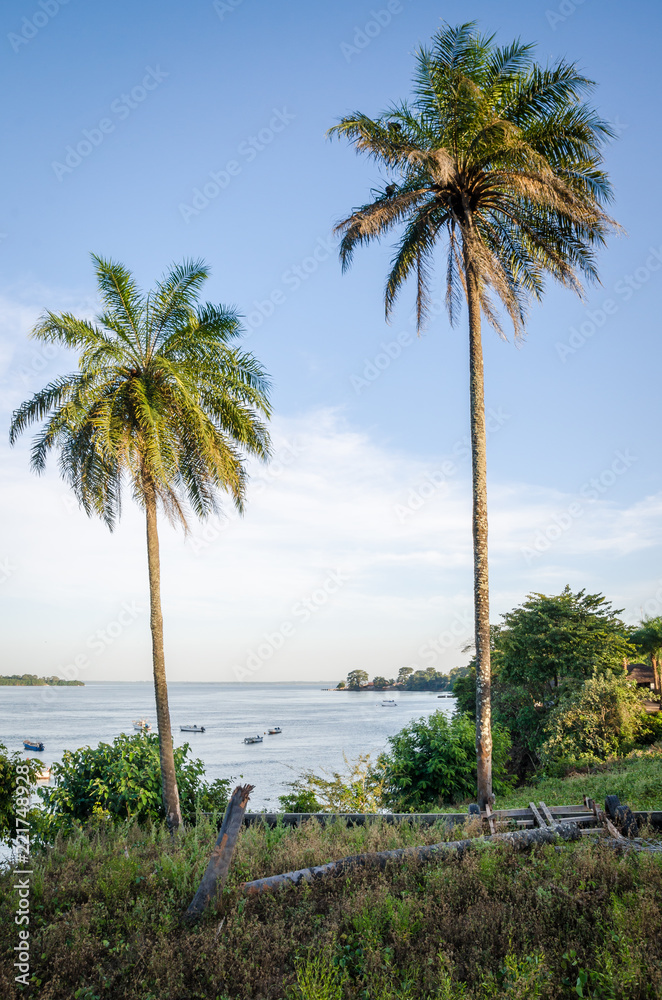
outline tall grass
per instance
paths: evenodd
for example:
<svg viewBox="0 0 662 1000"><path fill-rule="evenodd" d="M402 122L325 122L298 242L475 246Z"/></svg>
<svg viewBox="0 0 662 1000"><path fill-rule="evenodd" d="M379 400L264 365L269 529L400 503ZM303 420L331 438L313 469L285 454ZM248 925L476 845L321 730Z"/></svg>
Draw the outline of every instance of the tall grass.
<svg viewBox="0 0 662 1000"><path fill-rule="evenodd" d="M98 825L75 834L32 858L31 933L33 986L29 995L42 1000L345 1000L485 1000L504 997L537 1000L576 1000L578 982L585 996L613 1000L654 1000L662 997L662 861L659 856L620 856L604 845L588 843L517 854L499 844L425 865L411 859L381 871L369 868L259 897L242 897L239 882L364 851L427 843L452 835L445 827L394 826L379 822L366 827L320 826L314 821L299 828L248 827L240 836L227 891L196 928L186 927L181 920L205 866L216 834L216 825L203 822L172 843L165 829ZM4 1000L22 995L14 982L13 949L17 942L12 872L0 872L0 995Z"/></svg>

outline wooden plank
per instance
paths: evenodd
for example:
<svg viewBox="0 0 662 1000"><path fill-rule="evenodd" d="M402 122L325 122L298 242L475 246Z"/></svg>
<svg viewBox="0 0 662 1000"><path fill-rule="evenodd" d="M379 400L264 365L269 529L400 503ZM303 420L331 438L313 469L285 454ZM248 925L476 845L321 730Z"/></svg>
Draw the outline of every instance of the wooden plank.
<svg viewBox="0 0 662 1000"><path fill-rule="evenodd" d="M467 818L466 812L423 814L397 814L389 813L379 814L307 813L251 813L245 812L244 825L263 824L272 827L279 823L288 826L297 826L311 819L315 819L321 824L343 822L349 825L360 825L377 821L392 824L405 823L415 823L428 826L442 822L452 826L465 823ZM566 805L546 807L555 823L562 819L577 822L588 822L593 811L584 804ZM507 810L503 809L491 810L491 817L496 824L508 824L512 822L522 826L533 825L531 809L521 807ZM649 811L635 811L635 816L639 822L662 828L662 809Z"/></svg>
<svg viewBox="0 0 662 1000"><path fill-rule="evenodd" d="M541 816L534 802L529 802L529 808L534 816L535 825L541 828L545 827L546 825Z"/></svg>
<svg viewBox="0 0 662 1000"><path fill-rule="evenodd" d="M557 816L554 821L557 822L571 822L579 824L584 824L588 822L594 822L595 818L594 813L574 814L567 816Z"/></svg>
<svg viewBox="0 0 662 1000"><path fill-rule="evenodd" d="M604 835L605 831L603 827L597 827L585 828L585 827L580 830L582 836L586 836L595 834L599 834Z"/></svg>
<svg viewBox="0 0 662 1000"><path fill-rule="evenodd" d="M245 825L263 824L270 827L276 826L278 822L286 826L298 826L309 820L315 820L324 825L328 823L343 822L349 825L364 825L371 822L381 821L388 824L409 823L424 825L432 825L441 822L451 825L457 825L465 822L468 816L464 813L403 814L383 813L362 814L350 813L245 813L244 818Z"/></svg>
<svg viewBox="0 0 662 1000"><path fill-rule="evenodd" d="M485 810L485 817L487 818L489 830L491 835L494 835L496 831L494 819L491 808L489 803L486 803Z"/></svg>
<svg viewBox="0 0 662 1000"><path fill-rule="evenodd" d="M570 804L572 805L550 806L550 811L553 816L565 815L569 815L577 813L583 813L586 811L586 807L582 804Z"/></svg>
<svg viewBox="0 0 662 1000"><path fill-rule="evenodd" d="M514 819L530 817L530 809L523 807L521 808L514 808L510 810L494 810L493 813L495 819Z"/></svg>
<svg viewBox="0 0 662 1000"><path fill-rule="evenodd" d="M539 808L548 826L554 826L554 820L550 811L546 804L542 800L539 803Z"/></svg>

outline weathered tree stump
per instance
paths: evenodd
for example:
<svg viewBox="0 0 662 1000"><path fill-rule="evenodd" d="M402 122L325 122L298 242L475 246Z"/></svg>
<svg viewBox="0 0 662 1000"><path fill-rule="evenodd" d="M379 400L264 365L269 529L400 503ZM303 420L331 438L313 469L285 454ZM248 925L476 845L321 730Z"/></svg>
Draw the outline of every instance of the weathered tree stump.
<svg viewBox="0 0 662 1000"><path fill-rule="evenodd" d="M254 785L243 785L235 788L229 801L213 852L195 896L185 914L185 920L190 923L198 919L212 900L222 888L226 881L232 856L243 822L244 813Z"/></svg>

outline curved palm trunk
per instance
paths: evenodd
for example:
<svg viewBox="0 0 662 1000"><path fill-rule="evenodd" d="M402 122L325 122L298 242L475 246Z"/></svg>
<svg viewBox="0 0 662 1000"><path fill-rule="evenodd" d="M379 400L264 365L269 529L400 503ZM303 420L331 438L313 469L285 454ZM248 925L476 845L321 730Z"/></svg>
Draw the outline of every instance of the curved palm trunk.
<svg viewBox="0 0 662 1000"><path fill-rule="evenodd" d="M146 499L146 519L150 596L150 624L152 636L154 686L159 737L159 744L163 794L169 831L174 834L182 823L182 819L175 770L174 757L165 668L163 637L163 625L160 590L160 565L156 502L154 495L147 494Z"/></svg>
<svg viewBox="0 0 662 1000"><path fill-rule="evenodd" d="M487 500L486 467L486 438L484 400L484 383L480 304L477 281L472 268L467 266L466 275L469 321L470 357L470 405L473 503L472 524L474 563L474 603L476 662L476 723L477 789L478 803L482 809L492 798L491 672L490 649Z"/></svg>

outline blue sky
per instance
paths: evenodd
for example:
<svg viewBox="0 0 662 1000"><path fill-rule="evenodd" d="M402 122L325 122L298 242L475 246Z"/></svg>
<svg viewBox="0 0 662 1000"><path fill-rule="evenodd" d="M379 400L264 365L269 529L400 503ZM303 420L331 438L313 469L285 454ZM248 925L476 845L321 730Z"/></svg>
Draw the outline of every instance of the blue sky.
<svg viewBox="0 0 662 1000"><path fill-rule="evenodd" d="M205 297L237 306L249 322L248 344L273 375L275 466L257 473L247 517L196 529L188 540L163 526L164 595L169 672L174 679L310 679L339 677L356 667L391 676L404 664L449 668L465 660L460 648L470 639L471 580L467 346L465 322L452 329L441 309L419 339L410 320L414 291L406 291L389 327L384 323L382 296L389 246L361 251L350 273L341 276L331 227L381 179L377 169L324 135L339 115L357 109L372 114L409 93L414 51L441 23L474 19L505 43L516 37L535 42L540 62L567 56L598 83L593 99L620 134L605 152L615 191L614 213L626 230L600 256L601 285L590 289L585 302L554 286L531 312L526 341L518 347L485 330L486 402L492 416L488 460L494 620L533 590L558 593L565 583L607 593L633 622L643 609L661 614L658 300L662 259L659 201L658 52L661 13L657 4L584 1L440 4L419 0L318 5L254 0L94 4L80 0L10 0L1 9L4 181L0 195L0 318L3 424L20 401L73 362L63 353L45 357L26 336L43 307L93 313L95 304L90 251L125 261L146 287L173 261L200 255L213 267ZM51 673L86 658L81 675L91 679L149 677L145 563L140 515L130 510L114 537L74 509L54 469L39 482L27 471L28 440L3 455L1 572L8 668ZM103 642L99 653L93 637L117 621Z"/></svg>

